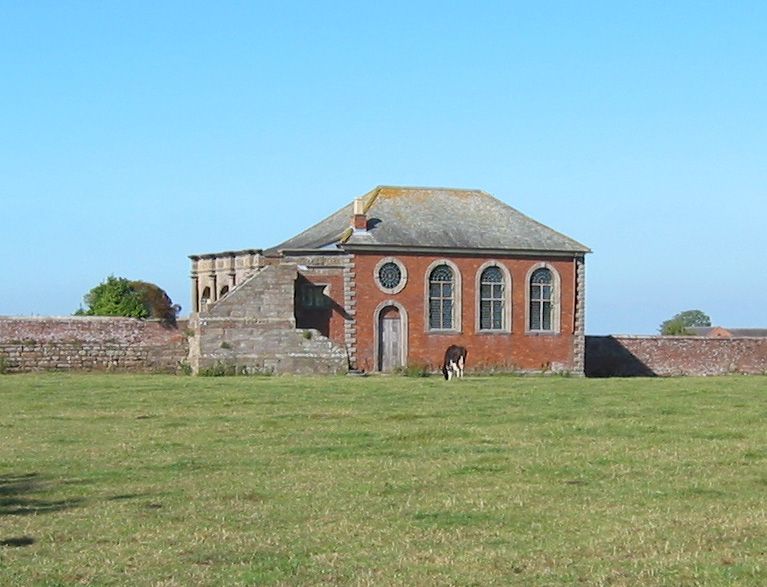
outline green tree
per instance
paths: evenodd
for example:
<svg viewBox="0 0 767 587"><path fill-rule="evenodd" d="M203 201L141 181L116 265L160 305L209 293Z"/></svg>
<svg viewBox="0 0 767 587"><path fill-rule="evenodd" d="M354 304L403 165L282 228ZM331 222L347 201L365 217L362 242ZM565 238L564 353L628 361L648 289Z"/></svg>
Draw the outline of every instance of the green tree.
<svg viewBox="0 0 767 587"><path fill-rule="evenodd" d="M678 313L661 324L659 330L662 335L684 335L688 333L688 328L693 327L706 327L711 326L711 320L709 316L700 310L688 310Z"/></svg>
<svg viewBox="0 0 767 587"><path fill-rule="evenodd" d="M139 318L156 318L173 325L180 310L180 306L174 305L166 292L154 284L141 281L132 281L121 277L109 276L106 280L89 291L84 297L86 309L81 308L74 314L88 316L119 316Z"/></svg>

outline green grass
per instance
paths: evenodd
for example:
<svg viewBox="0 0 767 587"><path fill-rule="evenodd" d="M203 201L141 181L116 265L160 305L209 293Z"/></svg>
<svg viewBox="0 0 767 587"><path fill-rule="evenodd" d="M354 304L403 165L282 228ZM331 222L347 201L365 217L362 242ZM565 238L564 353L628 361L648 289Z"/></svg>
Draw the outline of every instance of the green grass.
<svg viewBox="0 0 767 587"><path fill-rule="evenodd" d="M448 384L441 379L392 377L246 378L50 374L0 376L0 585L644 585L767 585L767 377L596 380L516 377L470 378Z"/></svg>

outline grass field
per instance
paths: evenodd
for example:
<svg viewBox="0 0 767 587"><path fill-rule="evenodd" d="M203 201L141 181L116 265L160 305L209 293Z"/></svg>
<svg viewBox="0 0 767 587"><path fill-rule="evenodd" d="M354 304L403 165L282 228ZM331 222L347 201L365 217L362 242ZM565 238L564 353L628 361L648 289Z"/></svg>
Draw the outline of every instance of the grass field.
<svg viewBox="0 0 767 587"><path fill-rule="evenodd" d="M530 377L469 378L449 384L440 379L391 377L249 378L45 374L0 376L0 585L767 585L767 377L596 380Z"/></svg>

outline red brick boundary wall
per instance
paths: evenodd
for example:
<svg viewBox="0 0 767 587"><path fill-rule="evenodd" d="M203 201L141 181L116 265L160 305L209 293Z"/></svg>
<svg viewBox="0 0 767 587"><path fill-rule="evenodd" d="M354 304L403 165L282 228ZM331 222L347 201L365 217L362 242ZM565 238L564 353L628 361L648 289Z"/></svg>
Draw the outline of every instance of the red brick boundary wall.
<svg viewBox="0 0 767 587"><path fill-rule="evenodd" d="M176 327L167 327L159 321L109 317L34 317L28 318L0 317L0 371L8 373L38 371L70 371L178 372L186 362L188 353L188 340L185 321L180 321Z"/></svg>
<svg viewBox="0 0 767 587"><path fill-rule="evenodd" d="M586 336L585 374L592 377L633 376L723 375L732 373L755 374L767 374L767 338L712 338L696 336Z"/></svg>

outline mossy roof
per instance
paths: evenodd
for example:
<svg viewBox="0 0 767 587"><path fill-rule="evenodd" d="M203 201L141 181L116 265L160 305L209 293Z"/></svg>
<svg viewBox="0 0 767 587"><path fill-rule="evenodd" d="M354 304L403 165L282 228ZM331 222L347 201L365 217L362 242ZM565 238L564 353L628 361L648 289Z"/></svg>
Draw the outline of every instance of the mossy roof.
<svg viewBox="0 0 767 587"><path fill-rule="evenodd" d="M482 190L379 186L360 198L367 218L367 230L355 231L351 227L354 210L354 201L297 235L267 250L266 254L276 254L280 252L331 249L431 249L504 251L523 253L582 254L590 252L589 248L573 239L534 220Z"/></svg>

